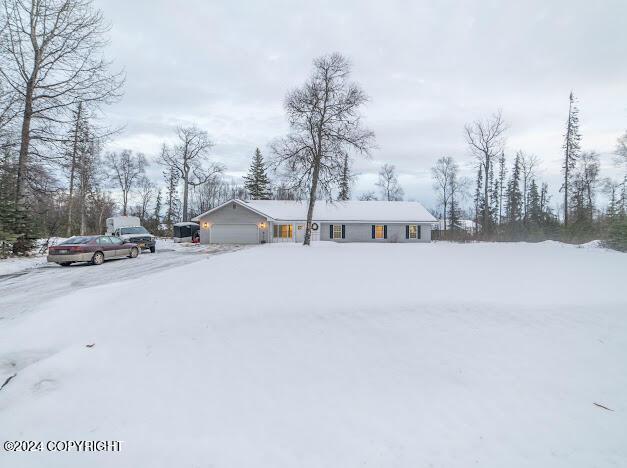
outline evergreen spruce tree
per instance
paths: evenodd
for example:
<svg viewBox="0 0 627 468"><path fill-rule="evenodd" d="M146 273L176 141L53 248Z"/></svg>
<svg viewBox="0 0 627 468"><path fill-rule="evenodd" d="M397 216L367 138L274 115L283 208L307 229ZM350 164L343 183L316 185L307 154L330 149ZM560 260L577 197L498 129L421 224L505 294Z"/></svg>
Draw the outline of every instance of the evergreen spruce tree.
<svg viewBox="0 0 627 468"><path fill-rule="evenodd" d="M146 226L149 231L154 234L160 235L164 234L161 228L161 214L163 202L162 201L162 194L161 190L158 190L152 215L146 215L148 219L146 222Z"/></svg>
<svg viewBox="0 0 627 468"><path fill-rule="evenodd" d="M16 159L7 147L3 152L0 162L0 257L4 257L11 253L16 254L24 254L31 250L34 245L35 237L33 231L34 221L30 216L30 206L25 204L20 210L15 198L16 168L17 168Z"/></svg>
<svg viewBox="0 0 627 468"><path fill-rule="evenodd" d="M68 189L67 212L67 217L66 236L71 237L73 230L73 210L75 202L74 197L74 191L77 183L79 168L79 152L83 143L82 138L85 134L84 130L86 126L82 102L79 102L76 111L72 111L73 119L73 124L67 140L66 157L67 160L64 165L66 166L68 174Z"/></svg>
<svg viewBox="0 0 627 468"><path fill-rule="evenodd" d="M626 175L621 185L621 195L619 199L617 209L619 216L623 217L627 217L627 175Z"/></svg>
<svg viewBox="0 0 627 468"><path fill-rule="evenodd" d="M480 209L483 205L482 183L483 183L482 167L483 166L479 165L476 182L476 186L474 198L475 215L476 235L478 232L479 220L482 216L481 217Z"/></svg>
<svg viewBox="0 0 627 468"><path fill-rule="evenodd" d="M540 194L535 179L532 179L530 184L528 196L528 219L533 223L539 225L542 221L542 214Z"/></svg>
<svg viewBox="0 0 627 468"><path fill-rule="evenodd" d="M564 225L567 226L569 219L569 199L571 195L571 179L574 168L579 155L581 136L579 132L579 112L574 95L571 91L569 98L569 111L563 148L564 150L564 161L562 167L564 174L564 181L562 187L564 194Z"/></svg>
<svg viewBox="0 0 627 468"><path fill-rule="evenodd" d="M461 213L461 209L459 205L458 199L458 195L455 190L452 190L451 196L448 209L447 219L448 225L450 230L456 230L460 227Z"/></svg>
<svg viewBox="0 0 627 468"><path fill-rule="evenodd" d="M499 202L498 195L498 181L495 177L494 170L494 163L490 167L488 180L490 193L489 197L490 199L490 203L489 208L490 212L490 216L493 225L496 225L498 221L498 206Z"/></svg>
<svg viewBox="0 0 627 468"><path fill-rule="evenodd" d="M502 220L503 199L505 186L506 172L506 161L504 151L499 158L498 188L498 224L501 224Z"/></svg>
<svg viewBox="0 0 627 468"><path fill-rule="evenodd" d="M178 185L179 177L174 167L169 167L164 171L163 175L166 182L166 212L163 221L167 225L168 231L172 231L172 225L177 222L179 205L178 190Z"/></svg>
<svg viewBox="0 0 627 468"><path fill-rule="evenodd" d="M156 198L154 211L153 213L153 217L155 220L158 226L161 222L162 199L161 190L159 190Z"/></svg>
<svg viewBox="0 0 627 468"><path fill-rule="evenodd" d="M521 219L522 213L522 193L520 189L521 168L520 163L520 157L517 153L514 163L511 176L508 184L506 196L507 196L506 207L506 215L508 222L512 225L516 223ZM514 230L514 225L509 227Z"/></svg>
<svg viewBox="0 0 627 468"><path fill-rule="evenodd" d="M14 232L17 213L13 192L15 184L14 169L14 164L9 151L5 150L0 161L0 258L5 257L12 251L13 245L18 237Z"/></svg>
<svg viewBox="0 0 627 468"><path fill-rule="evenodd" d="M627 216L619 218L611 224L608 235L610 247L623 251L627 251Z"/></svg>
<svg viewBox="0 0 627 468"><path fill-rule="evenodd" d="M627 177L626 175L619 187L620 192L616 198L614 210L614 215L611 221L608 232L608 243L610 247L627 252L627 212L626 208L627 196Z"/></svg>
<svg viewBox="0 0 627 468"><path fill-rule="evenodd" d="M257 148L247 176L244 176L244 186L250 196L253 200L266 200L270 199L272 195L270 182L266 172L265 164L259 148Z"/></svg>
<svg viewBox="0 0 627 468"><path fill-rule="evenodd" d="M339 187L338 201L345 201L350 199L350 171L349 160L347 155L345 155L342 170Z"/></svg>
<svg viewBox="0 0 627 468"><path fill-rule="evenodd" d="M610 179L608 179L605 184L605 191L608 196L608 203L605 214L607 218L610 223L619 215L619 208L620 184L616 183Z"/></svg>
<svg viewBox="0 0 627 468"><path fill-rule="evenodd" d="M17 240L18 236L13 233L13 227L15 224L15 219L16 211L14 205L14 200L3 198L0 202L0 258L6 257L12 250L13 243Z"/></svg>
<svg viewBox="0 0 627 468"><path fill-rule="evenodd" d="M13 234L16 238L12 245L13 254L22 255L27 254L34 248L37 237L35 233L36 222L31 215L31 206L26 203L21 208L16 205L13 218L14 219Z"/></svg>

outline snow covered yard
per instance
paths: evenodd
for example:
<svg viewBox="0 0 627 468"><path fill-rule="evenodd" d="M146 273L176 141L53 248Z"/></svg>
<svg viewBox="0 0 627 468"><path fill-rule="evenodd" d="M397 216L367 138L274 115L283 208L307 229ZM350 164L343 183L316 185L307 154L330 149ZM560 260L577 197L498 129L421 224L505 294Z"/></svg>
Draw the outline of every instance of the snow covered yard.
<svg viewBox="0 0 627 468"><path fill-rule="evenodd" d="M0 276L8 275L44 265L46 262L46 257L43 255L35 255L28 257L15 257L0 259Z"/></svg>
<svg viewBox="0 0 627 468"><path fill-rule="evenodd" d="M67 239L65 238L57 237L53 237L49 239L38 239L35 244L30 256L22 257L18 257L0 258L0 277L7 275L10 275L34 268L37 268L46 264L46 257L44 245L56 245Z"/></svg>
<svg viewBox="0 0 627 468"><path fill-rule="evenodd" d="M289 244L273 244L239 251L186 266L185 276L175 269L153 273L149 277L85 289L40 304L36 311L0 321L0 383L16 375L0 392L0 433L3 440L123 440L121 453L0 453L0 467L100 467L358 467L602 467L627 466L627 255L596 248L585 249L557 244L318 244L310 248ZM155 286L150 294L137 294L147 280Z"/></svg>

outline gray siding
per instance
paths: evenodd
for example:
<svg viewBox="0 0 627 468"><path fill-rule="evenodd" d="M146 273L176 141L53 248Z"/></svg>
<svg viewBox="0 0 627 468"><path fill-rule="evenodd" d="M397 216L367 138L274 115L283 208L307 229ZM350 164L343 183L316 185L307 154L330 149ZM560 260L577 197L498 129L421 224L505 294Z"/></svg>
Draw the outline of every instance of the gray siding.
<svg viewBox="0 0 627 468"><path fill-rule="evenodd" d="M372 239L371 230L372 223L339 223L317 222L321 228L313 234L313 240L344 242L375 242L402 243L431 242L431 223L380 223L387 225L387 239ZM210 235L211 227L215 225L231 225L234 230L239 224L244 229L249 225L259 226L263 223L265 228L259 228L260 241L270 242L274 241L291 242L302 242L302 236L305 230L297 230L298 225L305 225L304 221L296 222L283 222L277 221L276 224L292 224L294 228L294 239L272 239L272 225L267 218L237 203L229 203L218 210L199 218L201 243L206 244L210 243L211 239ZM421 226L421 235L419 239L405 239L405 228L406 224L416 224ZM345 239L330 239L330 224L345 224ZM208 223L208 227L204 226Z"/></svg>
<svg viewBox="0 0 627 468"><path fill-rule="evenodd" d="M243 206L236 203L229 203L223 207L199 219L200 228L200 243L205 244L210 243L210 232L211 226L216 224L223 225L232 225L255 224L265 223L265 228L260 230L260 239L268 241L268 225L267 218L260 215L250 210ZM209 229L204 227L204 223L209 223Z"/></svg>
<svg viewBox="0 0 627 468"><path fill-rule="evenodd" d="M401 243L431 242L431 224L427 223L417 223L380 223L387 225L387 239L372 239L372 224L362 223L321 223L321 240L326 241L330 240L338 242L387 242L392 243L396 242ZM419 239L405 239L405 226L408 224L417 224L421 226L421 235ZM345 239L330 239L330 224L345 224Z"/></svg>

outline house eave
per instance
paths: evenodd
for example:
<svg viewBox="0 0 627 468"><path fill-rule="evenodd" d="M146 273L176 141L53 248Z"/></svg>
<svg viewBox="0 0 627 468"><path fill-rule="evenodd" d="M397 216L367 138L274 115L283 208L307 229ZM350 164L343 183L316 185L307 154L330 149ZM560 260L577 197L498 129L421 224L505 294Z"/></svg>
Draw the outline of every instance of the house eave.
<svg viewBox="0 0 627 468"><path fill-rule="evenodd" d="M426 220L383 220L379 219L365 220L358 220L336 219L320 219L314 218L313 221L320 223L341 223L348 224L352 223L359 224L402 224L406 223L429 224L434 223L434 221ZM305 222L307 221L301 218L297 219L293 218L290 219L286 218L277 218L271 221L284 222Z"/></svg>
<svg viewBox="0 0 627 468"><path fill-rule="evenodd" d="M193 218L191 221L196 222L200 221L204 217L226 206L231 203L235 203L259 215L271 220L271 217L264 213L258 210L253 208L243 201L239 199L231 199Z"/></svg>

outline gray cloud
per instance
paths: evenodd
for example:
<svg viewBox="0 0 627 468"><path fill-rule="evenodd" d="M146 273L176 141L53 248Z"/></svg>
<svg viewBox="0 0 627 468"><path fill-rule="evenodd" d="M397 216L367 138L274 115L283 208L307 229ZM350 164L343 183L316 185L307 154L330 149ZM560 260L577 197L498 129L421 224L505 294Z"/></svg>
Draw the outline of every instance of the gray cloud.
<svg viewBox="0 0 627 468"><path fill-rule="evenodd" d="M125 132L110 145L156 154L162 141L170 139L177 124L195 122L210 133L215 142L214 157L226 164L233 175L245 171L255 146L264 147L287 130L281 103L286 92L306 80L313 57L335 50L348 55L354 63L354 77L372 97L364 116L377 135L378 147L370 161L356 161L355 168L361 175L356 191L370 189L379 164L389 161L398 167L407 196L433 204L428 170L436 158L444 154L455 156L465 167L471 167L463 136L463 123L501 109L509 124L508 154L520 148L542 157L542 175L557 189L563 126L566 116L568 94L572 88L580 101L584 148L602 152L605 171L611 172L610 155L617 137L627 128L627 31L627 1L529 1L516 4L494 0L426 2L392 1L303 2L299 1L234 2L97 0L112 25L110 54L128 73L125 97L107 113L113 124L126 123Z"/></svg>

